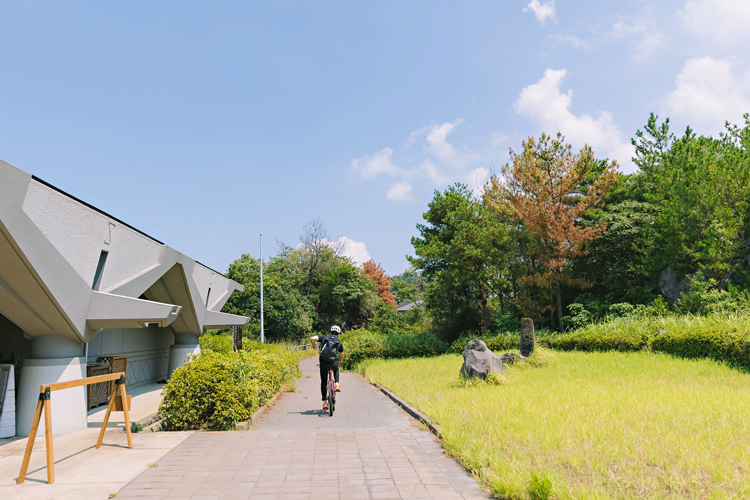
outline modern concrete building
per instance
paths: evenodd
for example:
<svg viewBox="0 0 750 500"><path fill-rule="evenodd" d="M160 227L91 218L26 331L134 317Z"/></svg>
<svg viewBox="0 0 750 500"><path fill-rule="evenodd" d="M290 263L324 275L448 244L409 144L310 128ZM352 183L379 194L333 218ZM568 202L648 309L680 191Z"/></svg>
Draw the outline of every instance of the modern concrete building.
<svg viewBox="0 0 750 500"><path fill-rule="evenodd" d="M198 338L207 330L246 325L248 318L219 312L233 291L241 290L242 286L129 225L21 170L0 159L0 363L14 362L15 366L15 406L6 402L4 412L15 410L16 436L28 436L40 385L85 377L87 364L102 356L127 355L127 384L143 384L164 379L192 353L199 352ZM86 428L86 399L84 387L54 392L52 403L53 430L56 435Z"/></svg>

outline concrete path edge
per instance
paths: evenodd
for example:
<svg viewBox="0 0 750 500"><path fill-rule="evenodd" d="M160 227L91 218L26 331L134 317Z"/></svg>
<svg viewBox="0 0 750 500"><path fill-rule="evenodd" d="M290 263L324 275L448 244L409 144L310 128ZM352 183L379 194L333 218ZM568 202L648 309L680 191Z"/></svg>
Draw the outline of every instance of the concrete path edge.
<svg viewBox="0 0 750 500"><path fill-rule="evenodd" d="M275 403L283 394L287 392L283 386L267 403L257 409L251 417L247 420L240 422L236 425L235 430L248 430L256 425L259 419L268 411L272 408Z"/></svg>
<svg viewBox="0 0 750 500"><path fill-rule="evenodd" d="M413 417L421 422L437 437L442 440L442 437L439 425L432 421L428 416L393 393L393 392L376 382L370 382L405 411Z"/></svg>

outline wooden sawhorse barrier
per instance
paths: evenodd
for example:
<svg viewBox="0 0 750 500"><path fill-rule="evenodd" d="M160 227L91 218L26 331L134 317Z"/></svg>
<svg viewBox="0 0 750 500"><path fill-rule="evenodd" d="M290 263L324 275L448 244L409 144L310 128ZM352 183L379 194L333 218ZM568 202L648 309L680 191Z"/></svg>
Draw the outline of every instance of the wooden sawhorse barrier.
<svg viewBox="0 0 750 500"><path fill-rule="evenodd" d="M55 479L54 472L53 441L51 411L51 392L59 390L110 381L115 381L115 389L111 394L98 439L96 449L101 447L104 435L110 415L115 405L115 399L119 391L121 396L128 444L128 448L132 448L132 438L129 415L129 409L127 400L125 379L122 373L110 374L63 382L48 384L40 386L39 399L32 423L26 449L17 484L22 484L25 480L34 443L41 417L42 409L44 410L45 426L47 477L47 484L53 483Z"/></svg>

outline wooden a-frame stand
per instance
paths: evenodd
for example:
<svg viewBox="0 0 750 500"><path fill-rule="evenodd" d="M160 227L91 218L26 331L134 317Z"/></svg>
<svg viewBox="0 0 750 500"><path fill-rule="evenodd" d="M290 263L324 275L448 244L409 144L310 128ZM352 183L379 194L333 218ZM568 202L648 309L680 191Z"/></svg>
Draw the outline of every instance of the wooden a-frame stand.
<svg viewBox="0 0 750 500"><path fill-rule="evenodd" d="M51 392L59 390L110 381L115 381L115 389L110 396L109 402L95 449L101 448L104 435L110 415L115 406L115 399L119 391L121 397L127 437L128 448L132 448L132 438L125 380L123 373L110 374L63 382L48 384L40 386L39 400L37 405L29 435L26 450L17 483L22 484L25 480L34 443L43 410L44 410L45 426L47 477L47 483L51 485L55 481L54 470L53 441L51 411Z"/></svg>

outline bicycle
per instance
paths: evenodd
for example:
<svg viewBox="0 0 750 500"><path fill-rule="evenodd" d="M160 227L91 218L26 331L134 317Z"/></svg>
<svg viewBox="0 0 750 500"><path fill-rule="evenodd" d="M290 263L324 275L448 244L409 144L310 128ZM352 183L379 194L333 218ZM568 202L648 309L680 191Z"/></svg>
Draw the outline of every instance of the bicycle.
<svg viewBox="0 0 750 500"><path fill-rule="evenodd" d="M332 418L335 408L336 395L335 386L335 381L334 377L333 370L329 369L328 373L327 384L327 392L328 408L329 414Z"/></svg>
<svg viewBox="0 0 750 500"><path fill-rule="evenodd" d="M327 388L326 390L328 406L329 415L332 417L335 409L335 402L336 398L335 396L336 392L335 387L335 380L333 370L329 368L327 379ZM316 366L320 366L319 362Z"/></svg>

